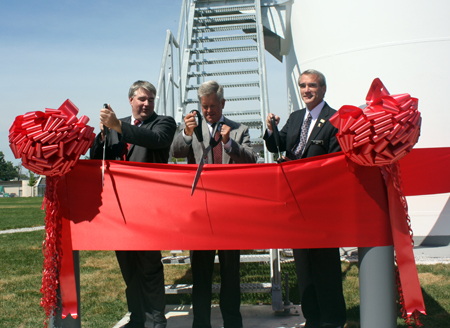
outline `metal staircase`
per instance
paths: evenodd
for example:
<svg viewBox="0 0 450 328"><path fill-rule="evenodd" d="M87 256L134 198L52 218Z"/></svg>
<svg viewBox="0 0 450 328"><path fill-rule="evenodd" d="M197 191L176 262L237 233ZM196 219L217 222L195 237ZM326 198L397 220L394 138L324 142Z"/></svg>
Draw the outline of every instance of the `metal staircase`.
<svg viewBox="0 0 450 328"><path fill-rule="evenodd" d="M168 30L157 89L158 93L155 104L155 109L159 114L172 115L179 125L187 113L193 109L201 110L197 95L198 88L204 81L215 80L225 88L224 95L226 102L223 114L228 117L249 127L252 145L256 151L264 153L265 162L272 162L272 155L265 149L262 137L266 127L265 119L269 112L265 61L264 28L262 22L260 0L183 0L178 31L177 40ZM241 292L271 292L273 311L289 311L289 306L285 305L282 299L279 250L271 250L265 255L265 262L270 262L272 282L262 284L241 286ZM187 285L166 286L166 293L191 293L191 286ZM260 255L252 257L241 255L241 261L261 262ZM189 263L189 258L175 259L166 258L165 262L176 263ZM213 291L218 292L220 286L213 286Z"/></svg>

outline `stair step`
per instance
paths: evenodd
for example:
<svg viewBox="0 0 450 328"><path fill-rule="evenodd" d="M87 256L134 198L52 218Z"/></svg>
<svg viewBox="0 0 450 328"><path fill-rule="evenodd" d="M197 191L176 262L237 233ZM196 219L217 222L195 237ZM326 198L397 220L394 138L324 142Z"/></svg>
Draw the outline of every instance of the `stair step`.
<svg viewBox="0 0 450 328"><path fill-rule="evenodd" d="M257 62L259 57L255 56L247 56L245 57L228 58L214 59L199 59L191 60L189 61L189 65L205 65L222 64L232 63L253 62Z"/></svg>
<svg viewBox="0 0 450 328"><path fill-rule="evenodd" d="M250 140L253 146L254 145L264 145L265 142L264 141L262 138L251 138Z"/></svg>
<svg viewBox="0 0 450 328"><path fill-rule="evenodd" d="M193 27L193 32L196 33L202 33L219 32L237 30L242 30L255 31L256 29L256 23L242 23L240 24L229 24L225 25L203 26L199 26Z"/></svg>
<svg viewBox="0 0 450 328"><path fill-rule="evenodd" d="M196 48L190 49L190 53L192 54L213 53L234 52L241 51L255 51L258 49L256 44L252 46L228 46L224 47L204 48Z"/></svg>
<svg viewBox="0 0 450 328"><path fill-rule="evenodd" d="M199 7L195 9L196 13L203 14L207 14L226 13L230 13L243 11L250 10L255 10L255 6L253 5L233 5L235 6L231 6L203 7Z"/></svg>
<svg viewBox="0 0 450 328"><path fill-rule="evenodd" d="M255 21L256 19L256 15L254 14L235 14L237 15L232 14L234 15L213 16L195 17L194 20L194 24L195 26L208 24L209 25L213 25L222 23L227 22L240 22Z"/></svg>
<svg viewBox="0 0 450 328"><path fill-rule="evenodd" d="M224 111L223 114L228 117L229 116L235 116L252 115L261 115L260 110L243 110L241 111Z"/></svg>
<svg viewBox="0 0 450 328"><path fill-rule="evenodd" d="M262 123L261 120L251 119L239 119L238 122L246 126L250 129L259 129L262 127Z"/></svg>
<svg viewBox="0 0 450 328"><path fill-rule="evenodd" d="M270 255L268 254L243 254L241 255L240 256L240 261L241 263L256 262L269 262L270 260ZM190 264L190 257L188 256L170 256L162 258L162 263L165 264ZM282 262L288 262L292 260L292 258L287 257L284 257L280 258L281 263ZM215 257L215 263L219 263L219 259L217 255Z"/></svg>
<svg viewBox="0 0 450 328"><path fill-rule="evenodd" d="M255 33L249 33L251 34L233 35L217 37L205 37L193 38L192 41L194 43L198 43L219 42L235 41L248 40L256 40L257 38L257 34Z"/></svg>
<svg viewBox="0 0 450 328"><path fill-rule="evenodd" d="M241 293L270 293L272 289L272 283L244 283L240 285ZM192 289L193 285L191 284L175 284L171 285L165 285L165 294L187 294L192 293ZM212 284L212 293L220 293L220 284Z"/></svg>
<svg viewBox="0 0 450 328"><path fill-rule="evenodd" d="M254 68L250 69L234 70L214 71L210 71L192 72L188 73L188 77L190 78L194 77L215 76L222 76L237 75L254 74L258 74L259 72L258 68Z"/></svg>
<svg viewBox="0 0 450 328"><path fill-rule="evenodd" d="M227 83L223 83L221 84L223 88L234 88L239 87L237 88L246 87L259 87L259 81L253 81L249 82L245 82ZM197 89L201 86L199 85L190 85L186 87L186 90L190 91L193 90L199 90Z"/></svg>
<svg viewBox="0 0 450 328"><path fill-rule="evenodd" d="M236 96L226 97L226 101L241 101L256 100L260 100L260 96L258 95L250 95L248 96ZM185 104L195 104L199 103L198 99L187 99L185 102Z"/></svg>

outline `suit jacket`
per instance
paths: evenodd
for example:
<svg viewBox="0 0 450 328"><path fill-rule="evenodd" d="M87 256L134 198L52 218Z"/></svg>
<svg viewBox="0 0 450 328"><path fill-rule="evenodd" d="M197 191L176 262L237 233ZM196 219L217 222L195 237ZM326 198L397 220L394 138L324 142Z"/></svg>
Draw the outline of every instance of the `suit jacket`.
<svg viewBox="0 0 450 328"><path fill-rule="evenodd" d="M126 143L130 144L126 159L128 161L151 163L168 163L170 146L176 130L176 123L172 117L164 116L160 116L154 113L151 117L145 121L138 127L131 123L131 116L119 120L122 121L122 133L120 134L111 129L107 139L107 147L105 153L105 158L109 160L121 160L124 147ZM96 137L93 145L90 151L90 157L93 159L103 159L103 142L99 133Z"/></svg>
<svg viewBox="0 0 450 328"><path fill-rule="evenodd" d="M327 154L340 151L340 147L336 137L338 130L329 121L336 111L330 107L326 102L323 108L308 139L303 153L301 158L305 158ZM294 112L289 116L288 120L280 132L280 151L286 151L286 157L294 158L294 155L291 150L298 144L306 109L304 108ZM270 152L277 152L277 149L273 133L269 138L267 131L266 130L264 137L266 144L266 146Z"/></svg>
<svg viewBox="0 0 450 328"><path fill-rule="evenodd" d="M222 164L241 163L255 163L257 159L257 155L253 150L251 146L250 138L247 126L241 124L228 119L224 117L224 121L231 129L230 134L231 144L231 148L230 152L223 151ZM192 143L188 145L184 139L182 131L174 139L171 149L173 156L180 158L187 158L189 164L196 164L200 163L203 153L201 145L193 133ZM202 128L205 149L207 148L211 138L207 123L203 121ZM212 164L213 153L212 155L212 148L208 153L208 163ZM183 132L184 127L184 123L181 128ZM221 142L219 146L224 146Z"/></svg>

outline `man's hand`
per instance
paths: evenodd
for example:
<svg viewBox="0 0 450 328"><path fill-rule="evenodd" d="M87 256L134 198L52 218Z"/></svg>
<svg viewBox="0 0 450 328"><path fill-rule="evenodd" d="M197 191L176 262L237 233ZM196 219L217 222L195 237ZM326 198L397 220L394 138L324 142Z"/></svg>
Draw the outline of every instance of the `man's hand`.
<svg viewBox="0 0 450 328"><path fill-rule="evenodd" d="M196 127L198 126L196 120L196 113L194 112L195 113L191 113L187 114L184 118L185 126L184 132L186 136L192 136L193 133L195 128Z"/></svg>
<svg viewBox="0 0 450 328"><path fill-rule="evenodd" d="M269 131L273 132L273 128L271 122L271 118L274 117L275 119L276 125L278 125L280 121L280 117L279 116L275 116L273 113L269 113L266 120L267 128Z"/></svg>
<svg viewBox="0 0 450 328"><path fill-rule="evenodd" d="M112 109L108 103L108 108L102 108L100 112L100 126L103 132L103 126L107 126L108 128L113 129L120 133L122 132L121 127L121 121L117 119L115 112ZM103 134L102 132L102 137L104 137Z"/></svg>
<svg viewBox="0 0 450 328"><path fill-rule="evenodd" d="M221 127L220 134L221 132L222 138L222 143L225 144L229 141L230 137L229 134L231 130L232 129L228 126L224 124Z"/></svg>
<svg viewBox="0 0 450 328"><path fill-rule="evenodd" d="M288 162L286 161L291 161L291 159L285 156L281 156L283 157L277 159L277 163Z"/></svg>

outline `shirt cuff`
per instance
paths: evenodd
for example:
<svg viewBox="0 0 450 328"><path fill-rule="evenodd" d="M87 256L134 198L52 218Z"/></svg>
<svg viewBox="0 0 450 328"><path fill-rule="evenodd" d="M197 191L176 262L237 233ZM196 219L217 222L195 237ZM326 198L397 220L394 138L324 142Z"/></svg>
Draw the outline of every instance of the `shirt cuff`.
<svg viewBox="0 0 450 328"><path fill-rule="evenodd" d="M185 142L187 145L191 145L192 143L192 138L193 140L192 136L187 136L184 131L184 128L182 131L183 138Z"/></svg>
<svg viewBox="0 0 450 328"><path fill-rule="evenodd" d="M232 139L230 138L228 142L225 144L224 145L224 150L227 152L225 153L229 153L231 151Z"/></svg>

